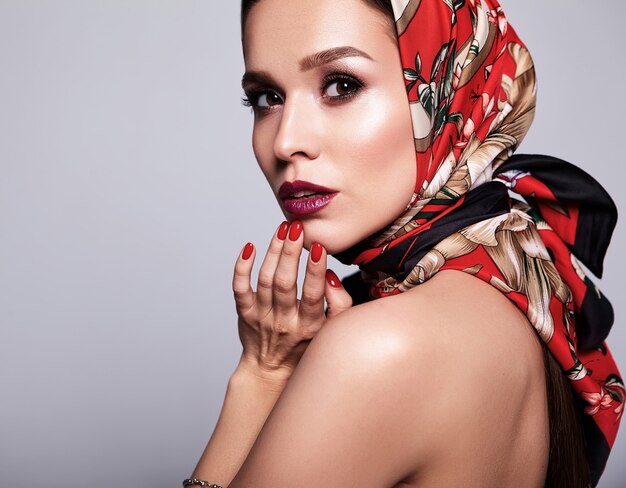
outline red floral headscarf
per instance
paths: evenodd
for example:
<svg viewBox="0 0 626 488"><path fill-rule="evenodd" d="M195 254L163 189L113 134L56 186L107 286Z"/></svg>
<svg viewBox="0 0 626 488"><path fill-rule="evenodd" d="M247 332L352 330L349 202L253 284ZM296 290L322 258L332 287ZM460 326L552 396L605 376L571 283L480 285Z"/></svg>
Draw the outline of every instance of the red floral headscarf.
<svg viewBox="0 0 626 488"><path fill-rule="evenodd" d="M388 227L346 251L335 255L341 262L359 264L361 279L368 284L370 299L398 294L424 282L443 269L457 269L486 281L515 303L525 314L560 365L580 398L585 417L583 424L592 480L596 485L615 439L624 404L624 385L614 361L604 341L614 320L611 305L585 274L578 260L600 278L603 260L618 215L609 194L590 176L567 162L545 155L512 155L527 132L534 116L536 88L533 61L496 0L392 0L400 51L412 119L417 162L415 192L403 215ZM510 198L509 190L523 198Z"/></svg>

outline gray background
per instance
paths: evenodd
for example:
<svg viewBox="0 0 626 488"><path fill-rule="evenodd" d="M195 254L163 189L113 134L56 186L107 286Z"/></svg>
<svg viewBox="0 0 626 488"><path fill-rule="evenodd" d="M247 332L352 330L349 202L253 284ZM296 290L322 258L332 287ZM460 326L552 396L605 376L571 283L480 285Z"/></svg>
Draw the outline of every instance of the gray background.
<svg viewBox="0 0 626 488"><path fill-rule="evenodd" d="M254 160L250 146L251 114L239 104L242 67L238 25L238 2L139 0L0 0L0 486L16 488L38 485L37 479L52 487L172 487L191 472L217 419L226 383L241 354L230 288L232 265L243 244L250 239L263 249L282 216ZM623 1L586 2L503 0L507 15L535 58L539 79L538 113L533 127L519 151L552 154L580 165L601 181L624 211L623 170L624 59L621 29L626 12ZM599 283L616 307L617 323L609 344L626 372L626 347L624 289L625 262L619 253L626 243L626 232L620 223L607 256L605 278ZM620 433L601 487L625 486L626 434ZM333 263L340 276L349 270Z"/></svg>

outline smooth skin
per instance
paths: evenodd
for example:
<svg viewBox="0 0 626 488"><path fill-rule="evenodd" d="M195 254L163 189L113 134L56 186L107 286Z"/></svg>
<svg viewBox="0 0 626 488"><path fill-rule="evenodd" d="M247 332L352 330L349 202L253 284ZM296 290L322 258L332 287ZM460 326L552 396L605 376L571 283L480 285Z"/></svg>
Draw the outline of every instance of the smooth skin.
<svg viewBox="0 0 626 488"><path fill-rule="evenodd" d="M523 314L500 292L475 277L456 271L442 271L427 282L402 294L354 306L345 290L331 286L325 278L328 253L343 250L392 222L412 197L412 183L395 185L387 181L388 173L399 183L414 175L414 150L405 146L413 142L399 58L388 20L361 0L262 0L251 10L244 36L245 70L265 76L243 85L255 111L254 148L257 160L275 194L282 182L303 179L339 190L336 200L313 216L302 220L303 232L292 231L300 224L291 215L289 233L283 240L284 223L276 230L261 265L255 290L250 283L256 248L246 260L241 253L235 265L233 286L243 353L230 380L219 421L192 476L232 488L387 487L542 487L546 472L549 438L542 350L536 334ZM341 46L353 46L369 55L343 58L310 70L301 70L303 58ZM300 300L296 284L302 248L311 249L316 241L325 246L318 263L309 256ZM329 81L328 76L347 70L365 83ZM378 139L377 134L391 125L395 130ZM330 309L324 316L324 299Z"/></svg>

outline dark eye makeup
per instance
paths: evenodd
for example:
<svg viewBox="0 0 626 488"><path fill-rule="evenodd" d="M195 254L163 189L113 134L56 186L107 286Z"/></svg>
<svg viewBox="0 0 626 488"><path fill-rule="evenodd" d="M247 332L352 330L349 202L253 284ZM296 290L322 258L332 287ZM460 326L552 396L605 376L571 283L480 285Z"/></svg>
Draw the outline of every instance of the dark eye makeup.
<svg viewBox="0 0 626 488"><path fill-rule="evenodd" d="M348 75L340 73L334 73L324 77L323 82L323 89L324 95L330 103L339 103L344 101L357 95L364 86L364 83L359 80L352 75Z"/></svg>
<svg viewBox="0 0 626 488"><path fill-rule="evenodd" d="M246 96L242 98L242 105L250 107L254 110L261 110L269 108L272 106L280 104L282 100L278 94L271 90L255 89L246 90Z"/></svg>
<svg viewBox="0 0 626 488"><path fill-rule="evenodd" d="M330 104L338 104L347 102L350 99L358 95L365 86L364 82L357 78L355 75L343 72L333 72L324 76L321 83L321 93L323 98ZM273 89L251 87L245 90L245 97L241 98L244 106L251 107L252 111L262 114L283 103L283 98Z"/></svg>

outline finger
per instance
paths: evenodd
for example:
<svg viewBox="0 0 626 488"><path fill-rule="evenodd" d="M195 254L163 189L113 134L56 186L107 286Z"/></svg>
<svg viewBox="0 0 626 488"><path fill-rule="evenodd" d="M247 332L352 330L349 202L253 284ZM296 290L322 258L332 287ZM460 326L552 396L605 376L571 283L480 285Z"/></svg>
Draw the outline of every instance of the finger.
<svg viewBox="0 0 626 488"><path fill-rule="evenodd" d="M270 310L273 304L273 286L274 276L282 250L283 245L288 233L289 223L285 220L278 227L270 243L266 254L262 263L259 271L256 295L256 302L259 309L262 313Z"/></svg>
<svg viewBox="0 0 626 488"><path fill-rule="evenodd" d="M303 283L302 295L300 300L299 315L303 321L312 321L320 318L324 318L324 299L326 282L325 278L326 272L326 262L327 254L321 243L315 242L311 247L307 264L306 274Z"/></svg>
<svg viewBox="0 0 626 488"><path fill-rule="evenodd" d="M232 285L237 311L242 312L248 310L254 303L254 294L250 285L250 277L255 255L255 248L253 244L249 242L244 247L239 255L235 265Z"/></svg>
<svg viewBox="0 0 626 488"><path fill-rule="evenodd" d="M273 285L273 305L276 312L283 315L287 315L296 311L297 297L297 279L298 269L303 243L303 227L300 221L296 220L291 223L288 237L284 242L282 250L274 276Z"/></svg>
<svg viewBox="0 0 626 488"><path fill-rule="evenodd" d="M331 318L352 307L352 298L342 285L340 280L332 270L328 269L325 274L326 277L325 294L328 305L327 318Z"/></svg>

